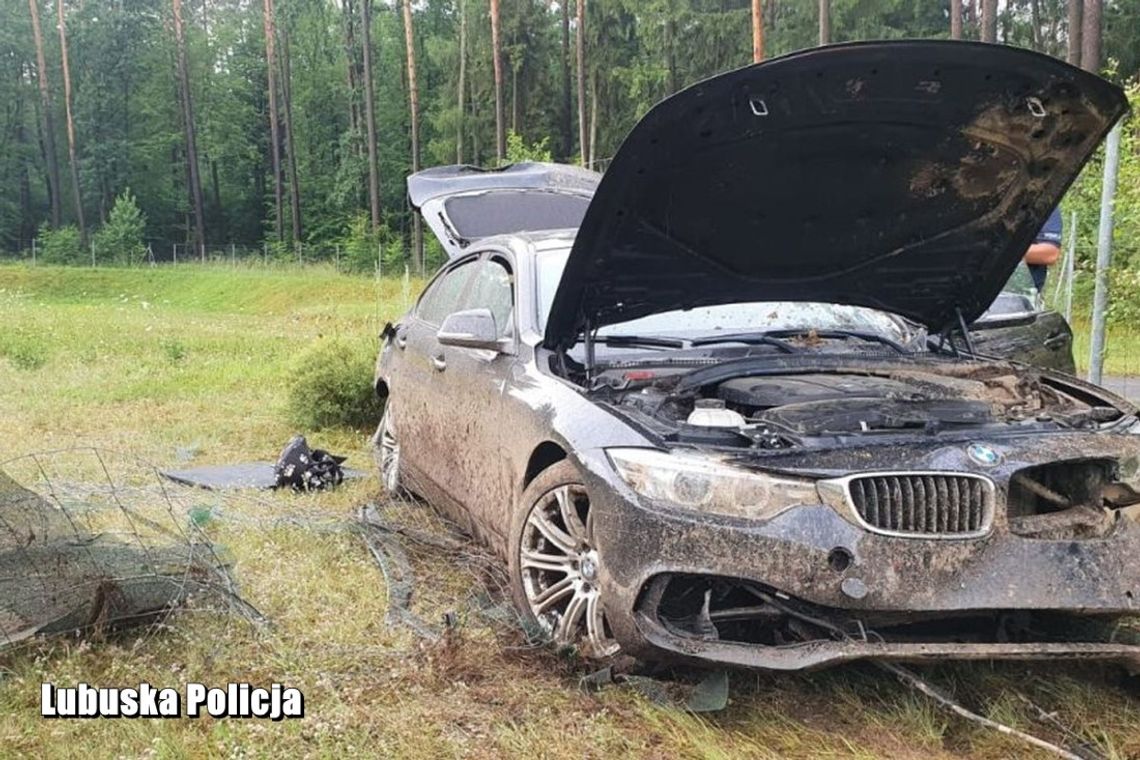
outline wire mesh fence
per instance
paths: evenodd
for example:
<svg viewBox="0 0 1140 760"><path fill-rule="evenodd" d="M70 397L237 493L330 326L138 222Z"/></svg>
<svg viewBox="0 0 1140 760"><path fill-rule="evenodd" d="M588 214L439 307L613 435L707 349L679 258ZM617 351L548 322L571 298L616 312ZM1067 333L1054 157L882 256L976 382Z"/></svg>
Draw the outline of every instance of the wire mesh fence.
<svg viewBox="0 0 1140 760"><path fill-rule="evenodd" d="M31 265L66 263L70 265L98 267L109 266L144 267L182 265L230 265L236 267L256 267L273 268L320 265L344 272L361 272L374 273L375 269L401 271L406 261L395 261L393 255L390 248L365 251L351 249L338 243L216 243L201 245L153 239L147 241L144 250L126 257L119 251L100 250L94 242L88 244L80 251L70 251L66 261L59 261L46 254L43 241L35 237L15 250L0 249L0 261L21 262Z"/></svg>
<svg viewBox="0 0 1140 760"><path fill-rule="evenodd" d="M177 494L163 485L155 470L92 448L79 448L29 454L0 462L0 651L45 636L71 634L92 635L160 621L169 610L186 606L192 599L221 601L216 609L230 609L261 625L263 617L238 595L228 564L194 518L193 495Z"/></svg>

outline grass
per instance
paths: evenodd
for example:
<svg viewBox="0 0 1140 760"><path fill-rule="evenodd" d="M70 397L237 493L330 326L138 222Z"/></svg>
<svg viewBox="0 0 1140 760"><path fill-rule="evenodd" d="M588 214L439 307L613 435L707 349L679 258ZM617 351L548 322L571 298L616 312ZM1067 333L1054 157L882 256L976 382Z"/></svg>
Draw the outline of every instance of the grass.
<svg viewBox="0 0 1140 760"><path fill-rule="evenodd" d="M444 644L428 644L384 623L387 597L381 575L357 535L312 527L348 519L356 506L379 495L372 477L324 495L252 498L194 495L217 508L208 529L227 552L244 596L275 623L269 632L204 607L178 613L160 628L106 641L54 640L0 657L0 756L242 757L379 755L416 758L505 756L694 758L949 757L1002 758L1027 754L1017 743L949 716L872 668L860 666L800 675L732 674L730 708L713 716L695 716L655 704L627 687L584 692L577 681L589 668L546 651L519 650L517 635L479 623L467 598L478 585L469 565L437 551L413 551L417 612L433 622L455 609L461 624ZM116 472L146 482L145 470L131 468L133 456L161 466L272 459L291 434L284 379L295 355L321 336L374 343L381 324L404 309L404 284L343 276L328 271L264 272L225 269L85 270L0 266L0 416L5 422L0 461L27 452L89 445L115 451ZM970 664L925 669L930 679L984 713L1050 736L1013 692L1023 693L1116 758L1140 755L1135 703L1111 667ZM141 682L179 687L192 680L215 686L240 680L298 686L307 697L304 720L44 721L38 711L39 683L125 685ZM335 428L310 435L311 443L350 456L349 464L368 469L367 431ZM60 465L59 476L82 477L82 468ZM435 526L432 516L418 510L409 516Z"/></svg>

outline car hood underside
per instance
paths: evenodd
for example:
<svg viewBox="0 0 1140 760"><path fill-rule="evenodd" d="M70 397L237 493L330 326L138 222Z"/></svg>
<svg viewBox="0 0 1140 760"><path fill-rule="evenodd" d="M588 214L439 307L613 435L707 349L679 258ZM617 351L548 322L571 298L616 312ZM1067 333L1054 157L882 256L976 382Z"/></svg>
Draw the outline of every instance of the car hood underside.
<svg viewBox="0 0 1140 760"><path fill-rule="evenodd" d="M996 296L1042 224L1128 102L1117 86L1051 57L1003 46L941 41L845 44L795 54L711 78L660 103L633 129L602 178L577 235L546 326L545 345L551 348L570 346L586 330L658 312L721 303L786 299L871 306L902 315L937 330L979 317Z"/></svg>

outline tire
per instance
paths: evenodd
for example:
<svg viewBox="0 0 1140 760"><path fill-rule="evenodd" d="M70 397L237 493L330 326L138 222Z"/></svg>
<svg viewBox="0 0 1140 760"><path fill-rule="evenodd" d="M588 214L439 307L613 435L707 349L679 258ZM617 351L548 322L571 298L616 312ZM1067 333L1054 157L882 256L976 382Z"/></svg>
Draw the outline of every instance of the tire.
<svg viewBox="0 0 1140 760"><path fill-rule="evenodd" d="M400 463L400 444L392 423L393 400L389 395L381 420L373 437L374 455L383 489L391 497L402 497L408 495Z"/></svg>
<svg viewBox="0 0 1140 760"><path fill-rule="evenodd" d="M524 492L512 521L508 550L510 582L513 600L521 616L524 630L537 632L559 648L573 648L586 657L593 659L608 658L618 653L619 647L606 622L601 590L597 582L602 560L593 541L589 497L576 468L564 459L540 473Z"/></svg>

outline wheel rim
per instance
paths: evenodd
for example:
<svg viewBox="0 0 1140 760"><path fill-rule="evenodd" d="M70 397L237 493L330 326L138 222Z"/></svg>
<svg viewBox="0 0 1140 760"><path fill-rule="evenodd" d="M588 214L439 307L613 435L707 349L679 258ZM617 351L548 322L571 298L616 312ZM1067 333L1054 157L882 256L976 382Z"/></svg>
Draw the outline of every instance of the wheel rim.
<svg viewBox="0 0 1140 760"><path fill-rule="evenodd" d="M379 459L381 479L386 490L390 493L396 493L399 488L399 468L400 446L392 427L390 411L386 409L382 420L379 438Z"/></svg>
<svg viewBox="0 0 1140 760"><path fill-rule="evenodd" d="M531 509L523 529L519 560L523 587L531 612L554 642L561 646L576 646L589 657L604 657L616 653L620 647L613 638L606 619L598 584L600 560L593 538L593 522L587 493L581 485L563 485L545 494Z"/></svg>

